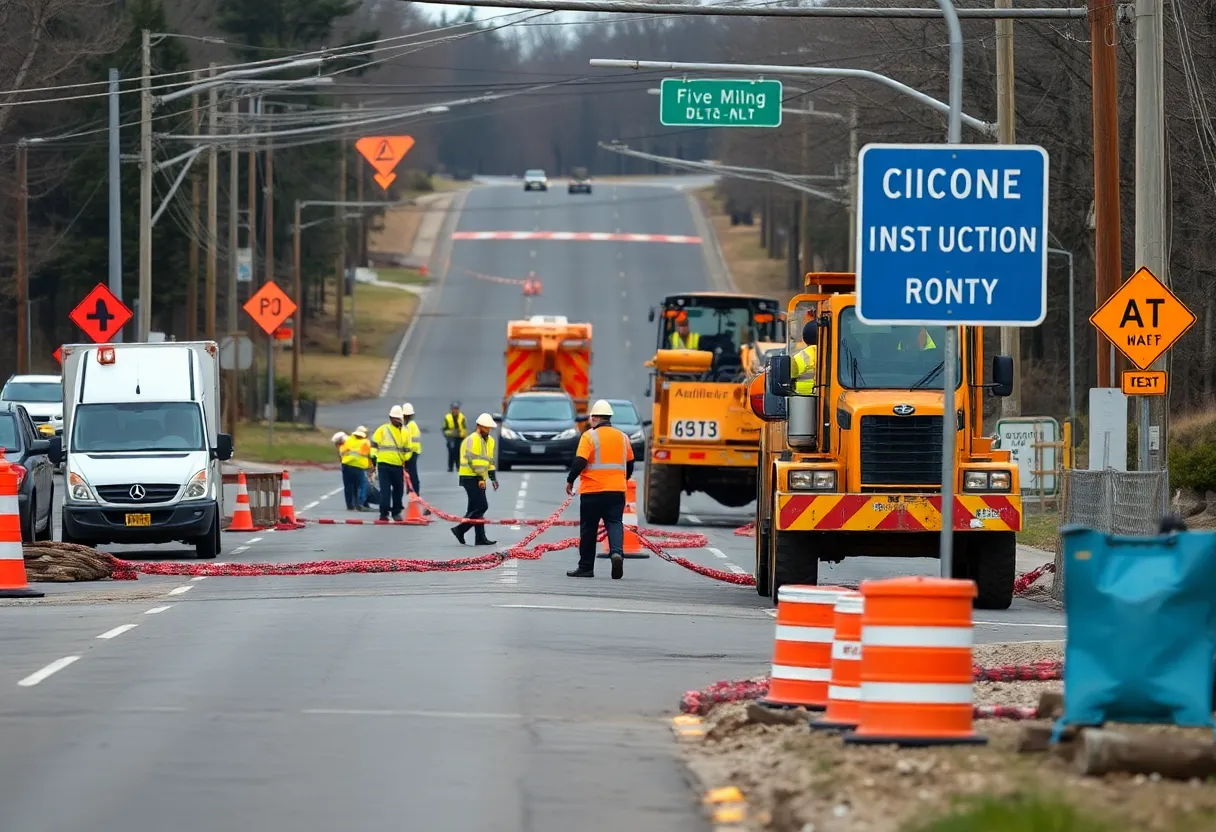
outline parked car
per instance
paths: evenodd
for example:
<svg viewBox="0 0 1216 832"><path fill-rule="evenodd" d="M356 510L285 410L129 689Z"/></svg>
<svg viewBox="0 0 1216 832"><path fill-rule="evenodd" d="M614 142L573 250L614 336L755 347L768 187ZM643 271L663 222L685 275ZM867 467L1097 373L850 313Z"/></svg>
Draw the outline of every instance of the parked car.
<svg viewBox="0 0 1216 832"><path fill-rule="evenodd" d="M545 172L539 169L525 171L524 180L524 191L534 190L547 191L547 178Z"/></svg>
<svg viewBox="0 0 1216 832"><path fill-rule="evenodd" d="M579 418L572 398L564 392L527 392L517 394L508 401L505 413L495 416L495 421L501 424L497 469L507 471L515 464L569 466L573 459L580 439Z"/></svg>
<svg viewBox="0 0 1216 832"><path fill-rule="evenodd" d="M40 435L24 406L13 402L0 402L0 444L3 448L5 459L16 468L18 479L18 507L23 542L53 540L53 519L55 468L60 460L61 450L61 436L46 438Z"/></svg>
<svg viewBox="0 0 1216 832"><path fill-rule="evenodd" d="M633 403L629 400L615 399L607 399L613 410L612 425L624 432L628 435L632 446L635 462L640 463L646 460L646 445L645 428L652 424L650 419L643 420Z"/></svg>
<svg viewBox="0 0 1216 832"><path fill-rule="evenodd" d="M61 375L13 375L6 383L0 393L0 401L21 403L40 433L46 436L61 434L63 429L63 400Z"/></svg>
<svg viewBox="0 0 1216 832"><path fill-rule="evenodd" d="M592 188L588 172L586 168L579 167L573 169L571 178L568 185L568 194L581 193L592 194Z"/></svg>

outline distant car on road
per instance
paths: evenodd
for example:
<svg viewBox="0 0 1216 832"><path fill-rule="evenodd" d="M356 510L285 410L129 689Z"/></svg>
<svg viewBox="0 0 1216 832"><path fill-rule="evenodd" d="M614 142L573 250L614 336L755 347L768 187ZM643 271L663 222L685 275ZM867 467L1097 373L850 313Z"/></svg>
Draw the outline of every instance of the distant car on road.
<svg viewBox="0 0 1216 832"><path fill-rule="evenodd" d="M651 424L651 419L643 420L633 403L629 400L617 399L607 399L613 410L612 425L627 434L632 445L635 462L640 463L645 461L646 453L646 447L645 428Z"/></svg>
<svg viewBox="0 0 1216 832"><path fill-rule="evenodd" d="M505 413L494 418L501 426L497 468L507 472L515 464L568 466L573 460L580 437L577 412L572 398L564 392L526 392L516 394L508 401Z"/></svg>
<svg viewBox="0 0 1216 832"><path fill-rule="evenodd" d="M547 191L548 186L546 174L543 170L537 169L525 171L524 180L524 191L536 190Z"/></svg>
<svg viewBox="0 0 1216 832"><path fill-rule="evenodd" d="M24 406L27 413L36 426L39 433L45 437L61 434L63 429L62 380L60 375L13 375L6 383L0 393L0 401L18 403Z"/></svg>
<svg viewBox="0 0 1216 832"><path fill-rule="evenodd" d="M53 519L55 468L59 461L61 442L59 437L44 438L39 433L24 406L13 402L0 402L0 443L7 461L15 467L18 478L18 509L23 542L53 540Z"/></svg>
<svg viewBox="0 0 1216 832"><path fill-rule="evenodd" d="M568 186L568 194L581 193L592 194L592 188L587 168L573 168L571 179Z"/></svg>

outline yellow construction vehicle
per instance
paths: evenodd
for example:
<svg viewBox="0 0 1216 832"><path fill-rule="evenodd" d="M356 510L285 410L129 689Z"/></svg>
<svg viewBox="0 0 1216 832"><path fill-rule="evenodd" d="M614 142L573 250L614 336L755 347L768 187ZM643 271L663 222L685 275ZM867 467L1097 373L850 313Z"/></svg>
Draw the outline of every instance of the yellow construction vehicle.
<svg viewBox="0 0 1216 832"><path fill-rule="evenodd" d="M789 300L787 353L769 357L766 370L748 385L752 412L767 422L761 443L756 526L755 574L758 592L775 600L782 584L817 584L820 562L860 556L937 557L941 524L944 326L868 326L858 319L853 273L813 273L806 275L806 292ZM1010 606L1015 576L1016 534L1022 524L1019 472L1008 451L993 449L995 437L981 436L983 396L1011 394L1012 358L993 356L989 381L984 380L982 329L959 327L956 454L953 465L953 576L976 581L978 608L1003 609ZM802 335L807 320L817 322L817 354L812 395L798 395L792 381L792 359L804 346Z"/></svg>
<svg viewBox="0 0 1216 832"><path fill-rule="evenodd" d="M645 365L653 370L653 387L646 394L654 397L652 439L645 473L644 508L649 523L677 524L682 493L703 492L728 508L745 506L756 498L756 465L762 422L751 412L746 399L749 374L742 360L742 347L751 340L782 343L786 340L779 302L772 297L706 292L670 295L650 315L651 323L658 319L656 356Z"/></svg>
<svg viewBox="0 0 1216 832"><path fill-rule="evenodd" d="M585 415L589 407L592 327L590 323L570 323L565 316L533 315L528 320L508 321L504 356L506 377L503 405L504 413L509 399L517 393L538 390L563 390L571 396L580 415Z"/></svg>

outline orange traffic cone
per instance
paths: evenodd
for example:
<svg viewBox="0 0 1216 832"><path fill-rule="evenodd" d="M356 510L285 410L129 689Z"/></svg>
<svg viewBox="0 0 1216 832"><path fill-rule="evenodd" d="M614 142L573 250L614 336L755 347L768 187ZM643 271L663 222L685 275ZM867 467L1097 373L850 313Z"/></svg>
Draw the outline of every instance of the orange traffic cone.
<svg viewBox="0 0 1216 832"><path fill-rule="evenodd" d="M427 525L431 522L430 518L424 515L421 498L416 493L411 490L409 494L407 514L403 522L408 524L417 525Z"/></svg>
<svg viewBox="0 0 1216 832"><path fill-rule="evenodd" d="M429 275L428 265L424 264L419 267L419 272L420 276L425 277Z"/></svg>
<svg viewBox="0 0 1216 832"><path fill-rule="evenodd" d="M246 478L244 472L238 472L238 490L233 517L227 531L232 532L256 531L252 519Z"/></svg>
<svg viewBox="0 0 1216 832"><path fill-rule="evenodd" d="M522 287L522 294L525 296L530 296L532 293L532 285L530 280L524 280Z"/></svg>
<svg viewBox="0 0 1216 832"><path fill-rule="evenodd" d="M282 473L282 481L280 495L280 522L285 524L298 525L298 521L295 514L289 474L285 469Z"/></svg>
<svg viewBox="0 0 1216 832"><path fill-rule="evenodd" d="M636 508L636 483L632 480L628 480L626 484L626 503L623 515L624 532L623 537L623 557L630 559L644 559L650 557L650 553L642 547L640 538L637 532L629 527L638 525L638 520ZM597 556L603 558L610 557L609 545L606 538L603 545L603 552Z"/></svg>
<svg viewBox="0 0 1216 832"><path fill-rule="evenodd" d="M29 588L24 565L18 494L18 475L13 466L4 457L3 449L0 447L0 598L44 598L44 593Z"/></svg>
<svg viewBox="0 0 1216 832"><path fill-rule="evenodd" d="M533 281L533 294L538 296L542 294L542 290L543 286L542 282L538 279Z"/></svg>

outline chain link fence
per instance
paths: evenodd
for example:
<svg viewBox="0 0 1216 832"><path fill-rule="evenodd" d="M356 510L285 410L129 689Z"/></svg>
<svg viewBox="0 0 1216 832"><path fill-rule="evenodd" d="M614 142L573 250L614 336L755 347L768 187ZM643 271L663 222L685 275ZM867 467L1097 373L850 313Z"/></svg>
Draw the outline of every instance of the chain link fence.
<svg viewBox="0 0 1216 832"><path fill-rule="evenodd" d="M1109 534L1140 536L1156 535L1163 515L1168 511L1168 477L1166 471L1126 472L1115 470L1085 470L1071 469L1063 472L1063 505L1060 516L1060 526L1075 524ZM1058 602L1063 600L1064 581L1062 541L1057 541L1055 570L1051 593Z"/></svg>

